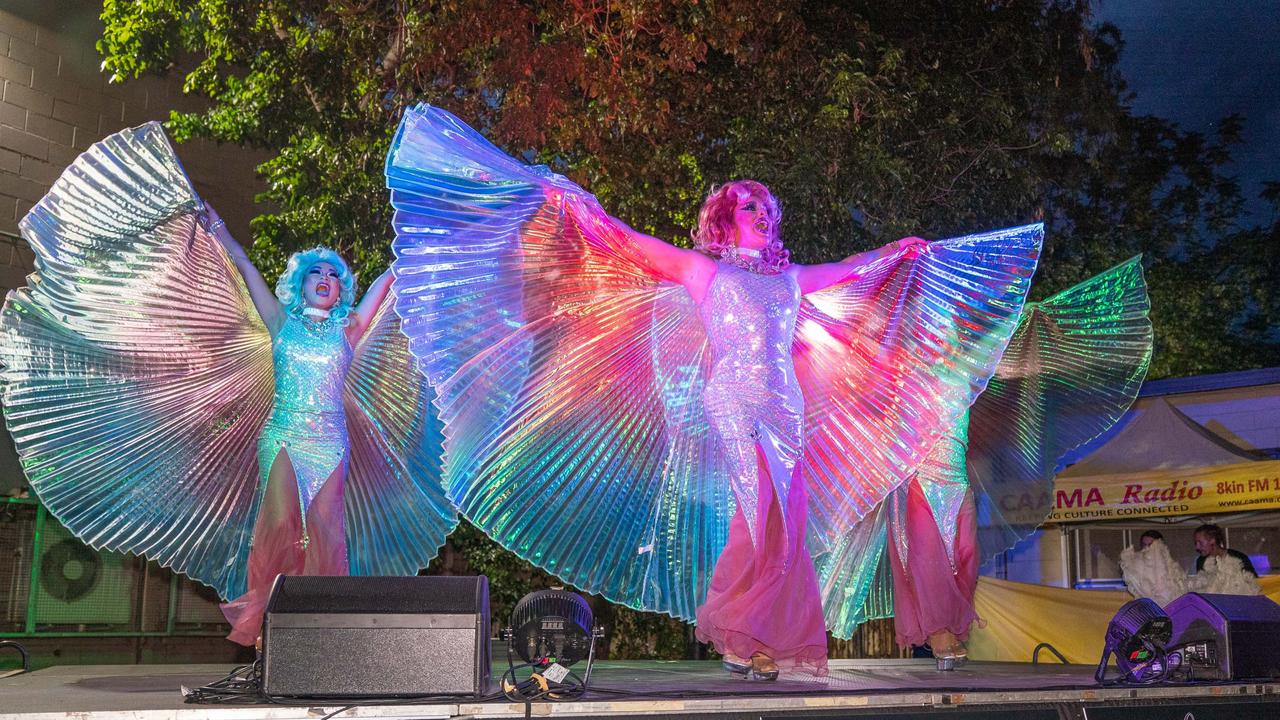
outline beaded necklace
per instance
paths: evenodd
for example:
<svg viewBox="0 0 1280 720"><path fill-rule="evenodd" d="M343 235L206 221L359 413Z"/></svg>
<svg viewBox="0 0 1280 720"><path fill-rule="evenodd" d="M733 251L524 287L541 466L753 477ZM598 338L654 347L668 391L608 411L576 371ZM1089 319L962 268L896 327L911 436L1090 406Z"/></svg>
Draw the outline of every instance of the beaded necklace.
<svg viewBox="0 0 1280 720"><path fill-rule="evenodd" d="M721 254L721 259L741 268L757 274L768 275L780 274L781 270L768 266L763 259L761 251L753 248L744 248L734 245L730 245Z"/></svg>
<svg viewBox="0 0 1280 720"><path fill-rule="evenodd" d="M318 308L308 306L303 308L296 316L303 322L304 327L311 331L322 332L326 332L334 328L336 324L330 317L330 311Z"/></svg>

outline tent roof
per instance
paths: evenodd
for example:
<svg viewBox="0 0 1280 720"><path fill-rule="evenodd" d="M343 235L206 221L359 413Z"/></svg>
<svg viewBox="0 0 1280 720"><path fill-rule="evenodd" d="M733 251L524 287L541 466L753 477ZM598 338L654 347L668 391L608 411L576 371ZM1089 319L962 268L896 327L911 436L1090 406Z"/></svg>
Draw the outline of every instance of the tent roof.
<svg viewBox="0 0 1280 720"><path fill-rule="evenodd" d="M1262 459L1260 455L1236 447L1207 430L1175 407L1163 396L1141 398L1130 411L1130 419L1120 430L1078 462L1066 468L1058 477L1073 477L1120 474L1164 469L1198 467L1239 463Z"/></svg>
<svg viewBox="0 0 1280 720"><path fill-rule="evenodd" d="M1280 384L1280 367L1274 367L1241 371L1164 379L1144 382L1140 391L1139 397L1147 397L1180 394L1276 384Z"/></svg>

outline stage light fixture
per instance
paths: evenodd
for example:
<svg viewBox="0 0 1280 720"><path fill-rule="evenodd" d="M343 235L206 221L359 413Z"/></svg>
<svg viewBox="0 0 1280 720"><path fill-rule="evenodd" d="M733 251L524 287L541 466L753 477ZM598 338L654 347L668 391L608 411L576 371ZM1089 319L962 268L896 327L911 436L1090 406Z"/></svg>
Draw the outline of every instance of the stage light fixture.
<svg viewBox="0 0 1280 720"><path fill-rule="evenodd" d="M580 697L587 688L593 663L596 640L603 635L602 629L594 625L590 607L580 595L557 588L530 593L518 602L512 612L510 627L502 634L509 640L508 649L509 668L503 679L502 688L510 699L521 701L547 698L559 700ZM586 660L586 669L582 677L567 668ZM531 677L520 682L516 678L517 670L531 668ZM516 665L513 654L519 656L523 663Z"/></svg>
<svg viewBox="0 0 1280 720"><path fill-rule="evenodd" d="M512 635L511 646L526 663L542 666L553 662L568 667L587 656L592 638L592 611L581 596L562 590L552 589L531 593L519 601L513 610L511 620Z"/></svg>
<svg viewBox="0 0 1280 720"><path fill-rule="evenodd" d="M1165 652L1171 637L1172 622L1168 615L1150 598L1139 598L1123 605L1110 622L1106 633L1104 651L1095 675L1096 682L1104 683L1110 656L1115 653L1117 667L1121 674L1119 681L1144 683L1159 681L1169 673L1169 658Z"/></svg>

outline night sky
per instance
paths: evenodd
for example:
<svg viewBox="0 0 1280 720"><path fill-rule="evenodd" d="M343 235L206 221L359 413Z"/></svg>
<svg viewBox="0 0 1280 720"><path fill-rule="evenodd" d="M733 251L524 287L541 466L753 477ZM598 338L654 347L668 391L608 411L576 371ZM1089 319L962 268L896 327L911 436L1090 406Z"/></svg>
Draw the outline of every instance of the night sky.
<svg viewBox="0 0 1280 720"><path fill-rule="evenodd" d="M1254 224L1270 221L1269 206L1256 198L1264 180L1280 180L1280 0L1102 0L1097 6L1097 19L1117 25L1127 43L1121 58L1121 70L1134 94L1134 113L1155 115L1174 120L1182 129L1212 134L1219 119L1233 112L1244 117L1244 144L1235 148L1232 170L1238 176Z"/></svg>

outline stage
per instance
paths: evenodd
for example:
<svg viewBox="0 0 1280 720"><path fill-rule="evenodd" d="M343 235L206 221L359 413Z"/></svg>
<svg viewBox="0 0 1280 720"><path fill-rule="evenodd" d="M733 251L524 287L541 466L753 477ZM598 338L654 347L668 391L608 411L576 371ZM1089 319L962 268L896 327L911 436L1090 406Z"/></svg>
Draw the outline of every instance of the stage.
<svg viewBox="0 0 1280 720"><path fill-rule="evenodd" d="M640 717L777 718L862 717L1065 720L1145 720L1149 718L1249 720L1280 717L1280 682L1101 688L1093 683L1093 667L972 662L953 672L939 673L931 660L836 660L826 678L794 673L772 684L731 678L715 662L600 662L596 667L588 694L579 701L555 703L476 702L465 698L443 702L356 706L341 713L338 718L496 718L547 717L610 718ZM319 720L347 703L329 702L312 705L185 705L179 688L201 686L225 676L233 668L222 665L111 665L107 666L60 666L0 679L0 720ZM495 662L495 678L506 668Z"/></svg>

